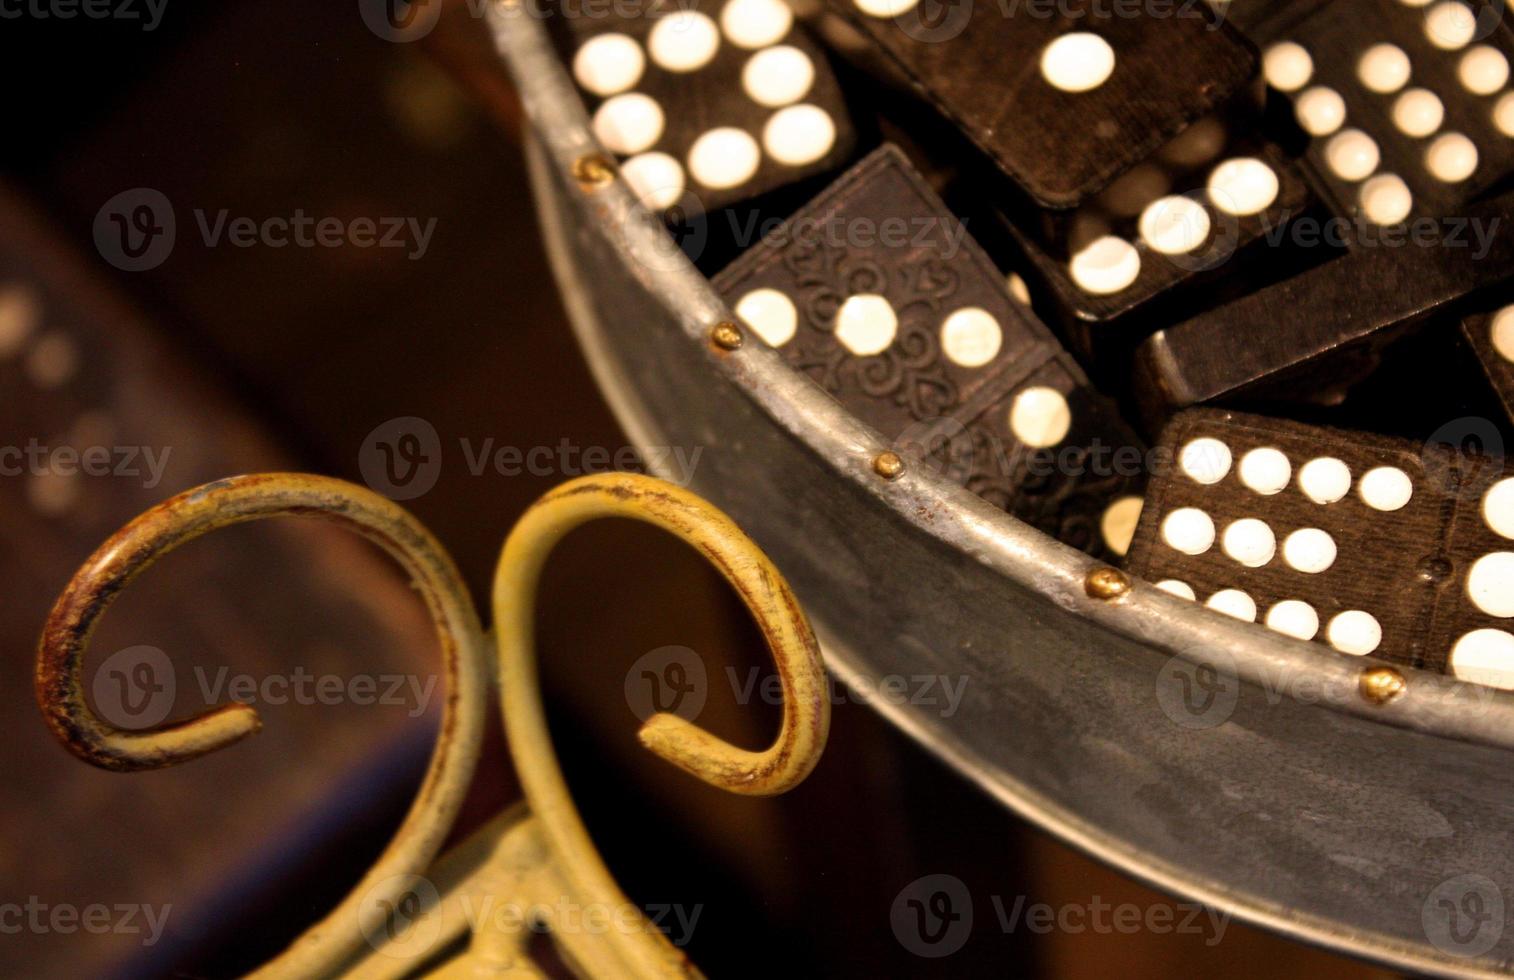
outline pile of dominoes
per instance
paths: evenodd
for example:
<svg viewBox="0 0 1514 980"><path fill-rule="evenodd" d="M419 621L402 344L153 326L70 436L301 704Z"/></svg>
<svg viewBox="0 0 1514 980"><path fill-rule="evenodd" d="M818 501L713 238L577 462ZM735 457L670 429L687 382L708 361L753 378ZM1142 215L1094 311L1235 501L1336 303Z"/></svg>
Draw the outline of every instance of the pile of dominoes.
<svg viewBox="0 0 1514 980"><path fill-rule="evenodd" d="M1500 0L625 0L601 7L562 2L549 26L592 117L592 129L643 206L657 213L748 329L907 454L1070 545L1125 567L1173 594L1320 646L1322 655L1366 655L1514 689L1514 472L1502 460L1514 413L1514 29Z"/></svg>

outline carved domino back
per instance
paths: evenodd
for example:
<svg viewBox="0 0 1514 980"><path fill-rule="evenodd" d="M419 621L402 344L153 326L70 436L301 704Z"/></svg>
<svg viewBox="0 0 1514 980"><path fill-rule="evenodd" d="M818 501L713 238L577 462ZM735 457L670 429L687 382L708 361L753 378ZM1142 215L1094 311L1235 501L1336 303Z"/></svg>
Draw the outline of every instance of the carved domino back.
<svg viewBox="0 0 1514 980"><path fill-rule="evenodd" d="M1130 496L1140 466L1121 476L1109 464L1096 471L1078 463L1096 442L1106 450L1140 445L1088 383L1080 368L1027 308L1011 296L1003 276L895 147L885 144L717 277L715 286L752 330L879 432L1016 514L1076 546L1098 552L1107 547L1102 530L1109 502ZM1129 517L1129 502L1110 518L1112 550L1122 552L1130 530L1118 528L1121 513Z"/></svg>
<svg viewBox="0 0 1514 980"><path fill-rule="evenodd" d="M1129 569L1173 592L1297 638L1316 640L1345 654L1374 656L1505 686L1514 686L1514 507L1514 479L1504 478L1502 459L1212 409L1180 413L1165 432L1162 445L1174 464L1152 477L1144 513L1129 555Z"/></svg>

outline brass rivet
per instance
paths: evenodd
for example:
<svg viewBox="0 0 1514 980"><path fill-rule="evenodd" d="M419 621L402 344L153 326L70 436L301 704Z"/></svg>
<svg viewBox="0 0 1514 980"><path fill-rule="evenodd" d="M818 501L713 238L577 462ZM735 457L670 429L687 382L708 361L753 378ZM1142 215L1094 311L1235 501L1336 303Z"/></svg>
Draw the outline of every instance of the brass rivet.
<svg viewBox="0 0 1514 980"><path fill-rule="evenodd" d="M742 333L736 325L728 321L722 321L714 326L710 332L710 339L716 346L729 351L737 350L742 346L744 338Z"/></svg>
<svg viewBox="0 0 1514 980"><path fill-rule="evenodd" d="M1115 599L1128 593L1131 587L1130 579L1121 571L1112 567L1100 566L1091 570L1085 578L1085 591L1090 597L1107 600Z"/></svg>
<svg viewBox="0 0 1514 980"><path fill-rule="evenodd" d="M573 177L582 186L586 188L598 187L610 182L614 176L614 164L602 154L592 153L580 157L574 161L572 168Z"/></svg>
<svg viewBox="0 0 1514 980"><path fill-rule="evenodd" d="M873 469L880 476L889 480L897 479L903 473L905 466L903 459L896 453L891 451L884 451L876 456L873 461Z"/></svg>
<svg viewBox="0 0 1514 980"><path fill-rule="evenodd" d="M1407 681L1399 671L1390 667L1379 667L1366 670L1360 675L1359 688L1363 697L1373 704L1384 705L1402 695L1407 689Z"/></svg>

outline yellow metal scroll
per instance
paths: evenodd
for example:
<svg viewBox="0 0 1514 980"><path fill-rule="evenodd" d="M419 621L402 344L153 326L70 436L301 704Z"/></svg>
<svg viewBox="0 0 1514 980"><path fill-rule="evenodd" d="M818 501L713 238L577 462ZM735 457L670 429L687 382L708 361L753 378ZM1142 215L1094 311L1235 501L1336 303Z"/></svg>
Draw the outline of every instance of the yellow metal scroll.
<svg viewBox="0 0 1514 980"><path fill-rule="evenodd" d="M262 977L405 976L540 976L527 947L541 924L522 916L478 917L479 908L530 909L565 902L604 913L602 928L552 932L560 956L581 975L596 977L697 976L697 970L623 895L594 847L572 802L549 740L536 674L533 611L538 576L551 549L571 528L607 516L637 518L672 532L698 549L738 591L767 638L786 699L778 737L767 751L744 751L673 715L655 715L639 731L647 748L710 784L745 795L780 793L801 782L819 760L830 722L823 670L813 634L781 574L726 516L698 497L662 481L627 473L585 477L560 486L530 508L505 542L494 582L495 635L506 735L527 798L431 868L467 791L478 756L490 661L487 642L455 564L427 530L402 508L366 489L337 480L298 474L267 474L216 481L171 499L134 520L103 545L76 574L52 610L39 645L35 690L45 718L59 740L79 758L106 769L131 771L179 764L256 733L260 723L252 707L230 703L192 719L141 731L118 730L93 714L84 697L84 653L99 616L139 572L177 546L220 527L275 516L314 516L344 524L378 543L403 565L426 601L441 641L448 696L428 774L404 822L379 860L334 911L254 975Z"/></svg>

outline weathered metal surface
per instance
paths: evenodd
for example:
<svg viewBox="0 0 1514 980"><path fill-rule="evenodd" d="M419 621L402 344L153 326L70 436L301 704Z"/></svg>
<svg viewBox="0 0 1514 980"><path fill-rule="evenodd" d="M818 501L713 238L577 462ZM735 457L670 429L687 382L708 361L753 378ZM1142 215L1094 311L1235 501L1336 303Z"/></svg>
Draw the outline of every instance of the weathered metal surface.
<svg viewBox="0 0 1514 980"><path fill-rule="evenodd" d="M1514 697L1411 670L1391 698L1378 661L1345 657L1225 618L1137 581L1124 591L1087 587L1095 564L920 467L882 478L874 461L891 448L761 344L718 349L709 332L732 315L619 180L584 185L572 179L574 161L599 153L580 102L537 21L506 4L489 14L497 43L517 83L538 141L531 156L546 239L576 331L603 390L631 437L641 444L703 447L693 486L737 520L773 556L817 625L830 667L853 685L876 691L884 677L932 674L970 679L962 705L949 718L934 705L871 699L881 712L1018 813L1137 877L1297 938L1417 970L1448 975L1499 974L1514 964L1514 932L1500 919L1479 920L1471 943L1446 934L1447 900L1514 900L1513 797L1506 783L1514 740ZM1210 683L1223 712L1184 716L1183 681Z"/></svg>
<svg viewBox="0 0 1514 980"><path fill-rule="evenodd" d="M38 650L35 694L55 737L78 757L99 767L125 772L176 765L224 747L256 732L260 725L255 708L229 703L192 719L140 731L120 730L95 715L85 699L84 654L99 618L130 582L153 562L183 544L219 528L277 516L315 516L346 526L380 545L406 569L435 620L447 690L440 729L427 773L408 813L385 851L338 907L257 974L270 977L327 975L363 943L358 917L397 904L409 891L407 876L427 867L440 849L464 799L479 752L489 680L482 628L460 575L444 549L408 512L369 490L339 480L301 474L263 474L228 478L190 490L146 512L107 540L70 580L46 622Z"/></svg>
<svg viewBox="0 0 1514 980"><path fill-rule="evenodd" d="M366 489L334 479L298 474L263 474L229 478L195 488L141 515L108 540L70 580L47 622L37 653L36 690L39 706L57 738L78 757L102 768L125 772L179 765L256 733L260 723L253 707L230 703L192 719L142 731L120 730L96 716L84 697L84 654L99 617L139 573L179 545L226 526L277 516L315 516L341 524L378 543L406 569L436 622L447 681L447 699L430 768L406 818L383 854L335 910L254 975L273 978L329 976L350 967L363 975L401 965L460 976L479 966L508 967L538 976L527 955L529 923L502 930L484 922L463 953L441 966L433 963L442 929L414 943L420 887L437 888L425 875L457 816L478 759L490 661L482 628L451 557L407 511ZM828 735L830 708L818 644L804 615L778 570L726 516L690 492L644 475L611 473L572 480L541 498L518 522L502 549L494 586L495 635L505 730L529 809L499 819L435 872L448 892L445 929L458 933L455 899L481 888L511 888L491 898L523 908L562 901L615 913L610 929L554 933L568 961L589 976L657 978L697 976L699 972L622 893L596 850L573 803L552 748L537 681L533 616L538 578L551 550L572 528L601 517L633 518L664 528L695 547L735 588L767 638L784 697L779 732L772 747L760 752L742 751L674 714L654 714L638 732L648 749L713 786L748 795L782 793L802 781L816 766ZM409 910L398 939L391 926ZM362 958L365 940L381 958Z"/></svg>

